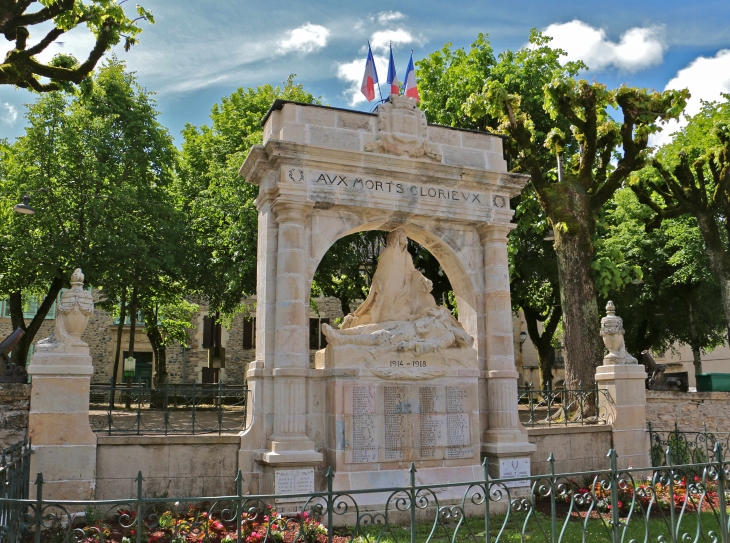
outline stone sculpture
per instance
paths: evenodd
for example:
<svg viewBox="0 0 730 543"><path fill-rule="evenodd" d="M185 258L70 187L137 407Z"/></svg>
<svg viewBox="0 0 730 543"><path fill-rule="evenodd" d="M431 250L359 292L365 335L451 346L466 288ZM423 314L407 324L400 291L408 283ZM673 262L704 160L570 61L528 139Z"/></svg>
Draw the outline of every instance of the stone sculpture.
<svg viewBox="0 0 730 543"><path fill-rule="evenodd" d="M609 352L603 359L603 365L637 364L637 360L628 353L625 348L623 323L622 319L615 314L615 306L613 302L609 301L606 307L607 315L601 319L601 335L605 345Z"/></svg>
<svg viewBox="0 0 730 543"><path fill-rule="evenodd" d="M62 344L73 346L88 346L80 337L84 331L93 312L93 298L91 292L83 289L84 277L81 269L77 268L70 277L71 289L64 291L58 303L54 331L51 336L39 342L39 347Z"/></svg>
<svg viewBox="0 0 730 543"><path fill-rule="evenodd" d="M404 96L391 95L390 101L378 107L378 132L376 141L365 144L365 151L415 158L427 157L437 162L441 162L442 156L437 146L428 142L428 128L425 113L418 108L415 100Z"/></svg>
<svg viewBox="0 0 730 543"><path fill-rule="evenodd" d="M385 353L409 351L416 355L436 352L451 348L470 348L474 340L462 327L447 308L437 305L431 293L432 283L415 268L411 257L407 250L407 236L401 228L387 234L385 249L381 252L368 297L356 310L345 318L340 329L336 330L324 323L321 329L332 347L351 346L369 347L368 353L376 358Z"/></svg>

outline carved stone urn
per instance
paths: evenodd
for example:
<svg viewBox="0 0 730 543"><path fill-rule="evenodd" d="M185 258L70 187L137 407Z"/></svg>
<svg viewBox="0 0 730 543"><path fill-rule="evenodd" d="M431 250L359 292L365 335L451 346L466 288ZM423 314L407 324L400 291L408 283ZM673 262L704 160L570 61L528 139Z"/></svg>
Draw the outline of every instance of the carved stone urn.
<svg viewBox="0 0 730 543"><path fill-rule="evenodd" d="M56 321L55 339L62 343L68 343L76 345L85 345L80 336L84 331L93 312L93 298L91 292L83 289L84 276L80 268L74 271L71 277L71 289L63 292L58 307Z"/></svg>
<svg viewBox="0 0 730 543"><path fill-rule="evenodd" d="M601 319L601 335L605 345L609 352L603 359L603 365L632 364L637 364L637 360L625 350L623 320L615 314L615 306L613 302L608 301L606 308L607 315Z"/></svg>

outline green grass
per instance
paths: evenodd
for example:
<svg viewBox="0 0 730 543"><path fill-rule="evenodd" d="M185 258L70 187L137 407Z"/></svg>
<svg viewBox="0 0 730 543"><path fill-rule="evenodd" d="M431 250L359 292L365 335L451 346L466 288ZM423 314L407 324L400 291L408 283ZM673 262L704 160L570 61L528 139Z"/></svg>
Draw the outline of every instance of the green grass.
<svg viewBox="0 0 730 543"><path fill-rule="evenodd" d="M495 542L504 525L504 529L498 541L508 543L525 541L536 542L551 542L551 529L550 516L541 513L533 514L525 527L525 514L516 514L512 513L505 525L505 516L493 516L490 520L491 542ZM480 543L486 540L484 519L473 517L468 519L457 528L457 522L437 524L435 530L433 522L417 522L416 541L420 543L431 541L462 543ZM597 518L591 518L587 524L584 540L583 520L573 519L568 523L562 536L561 532L565 519L559 519L556 528L557 541L566 543L589 542L611 542L611 528ZM667 541L672 541L669 525L669 519L653 518L648 523L648 537L644 520L641 516L633 516L623 537L623 526L619 530L619 540L628 543L633 540L638 542L649 541L659 541L660 535ZM719 523L711 511L700 514L701 532L697 536L697 515L693 512L682 520L677 540L682 541L682 536L685 532L691 537L686 541L712 541L709 532L714 532L721 541ZM372 543L410 543L410 527L394 526L368 526L363 529L361 541Z"/></svg>

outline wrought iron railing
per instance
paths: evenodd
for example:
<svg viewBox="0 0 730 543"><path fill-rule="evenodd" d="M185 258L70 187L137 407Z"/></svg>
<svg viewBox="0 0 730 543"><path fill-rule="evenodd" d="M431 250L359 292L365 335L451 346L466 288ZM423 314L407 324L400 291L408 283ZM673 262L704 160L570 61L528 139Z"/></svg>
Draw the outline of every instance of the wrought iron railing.
<svg viewBox="0 0 730 543"><path fill-rule="evenodd" d="M23 440L9 447L3 449L0 458L0 503L0 526L8 526L8 531L18 535L14 538L2 538L3 543L15 543L19 541L19 530L23 522L24 507L17 500L28 500L29 492L30 470L30 453L31 447L29 441Z"/></svg>
<svg viewBox="0 0 730 543"><path fill-rule="evenodd" d="M139 383L131 386L91 385L90 398L90 423L95 432L109 435L200 434L240 432L246 426L249 389L246 384L239 386L216 384L167 384L158 388L151 388Z"/></svg>
<svg viewBox="0 0 730 543"><path fill-rule="evenodd" d="M651 423L647 423L650 441L652 466L663 466L667 464L667 459L665 453L667 447L671 447L675 461L683 463L699 463L704 462L713 457L715 447L718 443L722 445L722 449L726 455L730 449L730 432L717 432L709 431L703 422L703 431L680 431L676 422L673 429L663 429L655 428Z"/></svg>
<svg viewBox="0 0 730 543"><path fill-rule="evenodd" d="M581 425L596 424L611 424L612 422L608 407L611 400L607 390L599 389L597 385L585 389L580 382L577 389L552 388L536 389L531 382L527 387L518 387L518 410L521 422L526 426L547 426L577 424Z"/></svg>
<svg viewBox="0 0 730 543"><path fill-rule="evenodd" d="M412 464L404 486L362 490L335 490L332 469L324 475L325 491L303 494L271 495L245 495L241 472L236 479L236 493L230 496L190 498L145 498L145 484L141 472L136 481L136 496L128 499L89 501L54 501L43 499L43 475L37 474L35 499L0 499L1 505L23 511L21 525L0 525L0 541L15 541L24 534L27 542L172 543L200 542L211 543L383 543L480 542L535 541L557 543L606 541L611 543L648 542L729 542L728 482L730 465L722 460L721 445L717 445L714 461L701 464L673 465L670 451L666 451L670 465L653 470L645 468L619 469L616 452L610 450L605 471L556 474L553 455L549 457L550 474L501 479L488 479L486 462L481 480L424 485Z"/></svg>

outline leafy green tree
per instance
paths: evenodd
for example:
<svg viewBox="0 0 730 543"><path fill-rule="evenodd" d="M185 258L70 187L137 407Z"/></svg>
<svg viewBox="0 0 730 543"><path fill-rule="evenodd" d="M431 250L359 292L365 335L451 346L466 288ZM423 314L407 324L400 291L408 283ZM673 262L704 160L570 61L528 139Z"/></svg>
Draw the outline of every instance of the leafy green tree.
<svg viewBox="0 0 730 543"><path fill-rule="evenodd" d="M137 17L132 19L127 15L122 5L126 0L119 2L115 0L41 0L42 8L33 10L35 0L2 0L0 4L0 31L8 41L15 41L14 45L0 65L0 84L7 84L40 92L54 91L62 89L70 90L74 84L91 81L87 78L106 51L124 39L125 51L138 41L137 35L142 31L137 22L144 19L154 24L153 15L141 6L136 6ZM73 55L58 54L47 64L38 61L37 56L67 32L84 24L96 40L85 62L79 62ZM46 34L29 47L30 28L35 28Z"/></svg>
<svg viewBox="0 0 730 543"><path fill-rule="evenodd" d="M4 272L0 278L0 295L9 299L13 328L23 328L27 333L13 352L14 360L25 361L29 347L49 310L75 267L83 268L88 284L105 287L101 306L110 309L118 304L122 290L132 285L157 284L167 275L176 277L175 249L186 236L177 232L183 223L176 215L168 190L174 175L176 152L169 134L156 120L157 113L149 93L140 87L120 62L112 59L97 72L90 93L72 95L56 93L43 94L28 110L26 134L2 149L0 256ZM32 205L38 210L34 216L13 214L12 208L22 194L32 194ZM28 324L23 317L23 304L31 295L42 301L34 318Z"/></svg>
<svg viewBox="0 0 730 543"><path fill-rule="evenodd" d="M632 186L642 203L655 213L646 225L651 230L667 219L690 215L695 217L704 241L704 251L709 268L715 276L720 287L723 311L730 331L730 250L727 237L730 233L730 101L730 95L725 95L725 101L718 103L705 103L701 111L691 119L686 127L674 136L673 141L660 150L657 156L650 164L653 168L636 177Z"/></svg>
<svg viewBox="0 0 730 543"><path fill-rule="evenodd" d="M497 131L500 120L485 111L465 107L472 95L481 91L488 80L499 80L510 92L521 96L525 107L531 114L536 138L544 138L556 124L566 133L570 134L568 120L552 120L543 107L544 97L543 86L550 82L556 72L572 78L584 64L573 62L561 64L562 51L548 47L550 39L533 30L530 37L530 45L515 52L507 51L495 57L486 35L480 34L467 53L462 49L452 51L449 43L417 64L422 97L421 104L430 122L464 128ZM534 189L529 184L521 196L512 200L517 228L510 234L509 243L512 301L514 310L523 310L530 339L537 348L542 382L550 379L550 356L555 334L562 316L559 298L556 256L551 244L544 239L551 231L550 224L538 203ZM516 172L523 171L518 160L519 150L509 138L503 141L506 158ZM537 148L538 159L552 177L557 178L554 155L546 148ZM577 149L579 144L573 139L567 138L565 149Z"/></svg>
<svg viewBox="0 0 730 543"><path fill-rule="evenodd" d="M666 220L658 227L646 233L645 224L652 219L653 212L642 204L630 188L618 190L608 207L599 227L599 238L596 243L596 259L610 258L625 270L636 266L646 271L641 278L627 285L625 289L611 291L599 288L599 302L604 303L611 297L624 321L626 347L637 359L643 350L666 351L676 342L691 345L696 373L701 372L701 352L710 350L722 343L725 332L725 322L721 307L719 285L708 268L703 248L704 244L696 220L689 216Z"/></svg>
<svg viewBox="0 0 730 543"><path fill-rule="evenodd" d="M262 142L263 129L260 123L276 98L308 103L318 103L317 99L294 82L293 74L280 88L266 85L255 88L240 88L213 107L211 114L212 126L195 127L188 124L183 132L182 161L176 191L179 206L187 217L193 242L194 266L197 272L194 282L198 290L207 300L211 312L233 313L241 309L241 301L244 296L255 293L256 285L257 212L254 201L258 194L258 187L245 183L237 172L251 147Z"/></svg>
<svg viewBox="0 0 730 543"><path fill-rule="evenodd" d="M575 79L563 70L558 70L544 87L543 108L553 125L545 137L538 133L539 122L522 94L514 92L498 78L488 78L482 91L473 95L464 107L475 118L486 116L500 120L499 132L511 137L517 152L513 169L529 173L539 203L554 229L566 353L566 380L569 385L592 385L595 368L603 356L603 346L598 333L599 314L596 301L596 290L592 270L597 216L603 206L631 173L642 168L649 157L648 137L659 130L658 122L678 117L684 108L688 94L687 90L658 92L626 87L610 91L603 85ZM536 47L547 47L548 39L533 33ZM546 163L544 149L551 151L555 157L552 163ZM611 116L617 109L622 117L620 123ZM574 138L579 147L572 151L569 143ZM568 122L570 133L560 128Z"/></svg>

